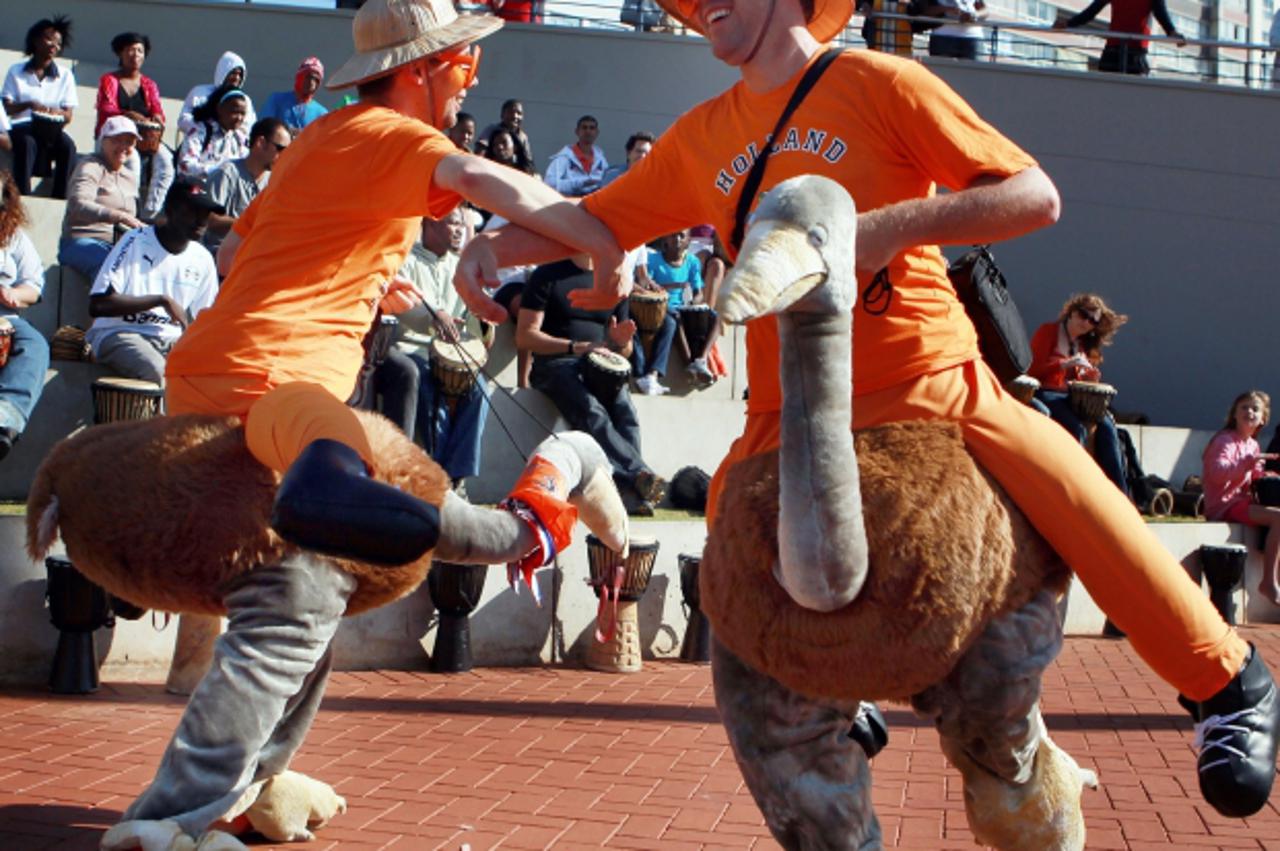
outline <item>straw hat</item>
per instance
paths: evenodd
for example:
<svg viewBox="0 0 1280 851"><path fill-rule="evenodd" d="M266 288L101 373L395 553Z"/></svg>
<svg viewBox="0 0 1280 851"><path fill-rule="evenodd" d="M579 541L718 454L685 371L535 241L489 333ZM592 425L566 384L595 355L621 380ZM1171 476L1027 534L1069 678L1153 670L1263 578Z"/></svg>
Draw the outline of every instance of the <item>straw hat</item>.
<svg viewBox="0 0 1280 851"><path fill-rule="evenodd" d="M328 89L340 89L384 75L409 62L452 47L477 40L498 30L505 22L494 15L459 15L450 0L368 0L355 15L352 26L355 53L326 83Z"/></svg>
<svg viewBox="0 0 1280 851"><path fill-rule="evenodd" d="M843 30L854 13L854 0L814 0L814 12L806 27L818 42L825 43L831 40ZM656 0L665 11L688 28L705 36L699 23L695 19L685 17L680 13L678 0Z"/></svg>

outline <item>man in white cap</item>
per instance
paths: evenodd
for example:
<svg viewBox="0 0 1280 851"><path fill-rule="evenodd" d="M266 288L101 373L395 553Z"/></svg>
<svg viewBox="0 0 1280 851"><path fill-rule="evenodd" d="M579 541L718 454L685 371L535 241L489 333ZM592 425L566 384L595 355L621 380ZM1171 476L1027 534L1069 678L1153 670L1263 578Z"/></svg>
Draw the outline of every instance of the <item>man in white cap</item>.
<svg viewBox="0 0 1280 851"><path fill-rule="evenodd" d="M307 555L314 551L387 566L413 562L437 544L441 516L436 506L369 477L373 454L361 422L346 405L363 362L363 340L378 307L398 313L420 302L409 282L395 280L425 217L441 218L465 198L595 258L606 278L617 275L622 255L607 227L534 179L460 151L444 136L475 77L480 51L470 43L502 26L498 18L457 14L450 0L369 0L354 18L355 55L331 77L330 87L359 86L360 102L311 123L276 161L271 182L236 221L218 252L220 271L227 274L215 304L200 314L170 352L166 371L168 412L242 416L248 449L263 464L284 474L271 519L276 532L298 548L277 564L258 566L227 592L228 630L216 643L213 665L191 698L152 784L127 810L122 828L130 838L154 827L199 836L230 811L251 784L284 771L315 716L331 662L330 643L355 584L347 575ZM549 494L532 494L510 509L544 541L529 556L549 557L568 543L572 505Z"/></svg>
<svg viewBox="0 0 1280 851"><path fill-rule="evenodd" d="M1060 212L1056 188L1032 158L978 117L949 87L918 63L867 50L839 54L773 138L769 136L806 70L813 67L853 14L850 0L658 0L668 12L707 38L714 56L741 72L735 87L684 114L624 176L583 200L583 207L606 222L625 248L707 221L723 234L735 233L735 211L757 155L770 151L757 197L788 177L811 172L833 178L852 194L858 208L856 263L862 296L854 313L854 424L858 428L911 419L950 419L958 425L968 448L1077 574L1104 611L1127 633L1136 652L1181 693L1197 722L1201 794L1225 816L1246 817L1265 805L1274 779L1280 699L1261 655L1227 625L1126 499L1064 431L1006 395L979 355L975 331L949 282L939 244L974 244L1009 239L1052 223ZM839 821L869 812L869 790L850 765L863 758L854 744L837 736L811 736L819 753L793 757L791 777L770 770L763 756L785 748L795 735L785 726L754 725L731 696L765 688L764 681L725 683L721 672L745 669L721 643L714 667L721 710L749 784L783 844L801 835L839 837L851 847L876 841L874 817L855 829ZM708 522L712 524L725 473L737 461L778 449L782 402L777 324L769 315L747 323L749 400L746 427L717 473L708 496ZM494 270L553 254L543 238L515 228L476 235L460 263L460 286L473 311L496 322L503 316L478 287ZM598 289L575 294L578 307L601 310L625 293ZM811 703L833 728L848 724L853 708ZM803 807L790 798L799 787L826 789Z"/></svg>

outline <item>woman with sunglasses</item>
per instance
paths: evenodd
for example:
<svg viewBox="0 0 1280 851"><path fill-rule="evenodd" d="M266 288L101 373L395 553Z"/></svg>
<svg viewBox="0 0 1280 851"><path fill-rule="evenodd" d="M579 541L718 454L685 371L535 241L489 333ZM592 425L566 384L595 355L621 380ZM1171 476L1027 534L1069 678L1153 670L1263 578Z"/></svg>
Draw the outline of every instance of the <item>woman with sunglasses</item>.
<svg viewBox="0 0 1280 851"><path fill-rule="evenodd" d="M1027 373L1042 383L1035 397L1046 406L1051 416L1087 447L1088 428L1070 405L1068 382L1079 380L1096 382L1101 380L1102 347L1110 345L1116 332L1127 320L1127 316L1114 312L1096 293L1074 294L1065 304L1057 320L1043 325L1035 333L1031 342L1033 361ZM1109 413L1098 422L1094 436L1093 454L1100 467L1123 492L1128 494L1123 455L1114 419Z"/></svg>

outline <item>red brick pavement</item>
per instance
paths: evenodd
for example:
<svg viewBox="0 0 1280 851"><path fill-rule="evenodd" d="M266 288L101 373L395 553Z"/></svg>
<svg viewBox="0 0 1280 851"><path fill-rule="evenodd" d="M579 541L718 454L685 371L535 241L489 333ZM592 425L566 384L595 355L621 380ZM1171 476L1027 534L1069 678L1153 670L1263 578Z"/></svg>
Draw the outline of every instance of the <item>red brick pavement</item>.
<svg viewBox="0 0 1280 851"><path fill-rule="evenodd" d="M323 830L309 848L590 849L776 849L740 776L716 718L708 668L661 661L632 676L615 676L563 668L482 670L456 677L393 671L336 674L316 725L294 767L333 784L349 801L350 809ZM1056 741L1101 777L1101 789L1085 793L1090 849L1280 849L1280 817L1274 804L1245 822L1223 819L1198 799L1187 717L1125 642L1073 638L1045 679L1044 714ZM0 695L0 851L96 848L99 834L147 783L183 706L155 684L109 683L93 696L74 698L31 692ZM892 710L891 746L874 762L874 797L888 847L915 849L970 849L958 777L945 766L934 732L904 710ZM1244 629L1273 662L1280 660L1280 628Z"/></svg>

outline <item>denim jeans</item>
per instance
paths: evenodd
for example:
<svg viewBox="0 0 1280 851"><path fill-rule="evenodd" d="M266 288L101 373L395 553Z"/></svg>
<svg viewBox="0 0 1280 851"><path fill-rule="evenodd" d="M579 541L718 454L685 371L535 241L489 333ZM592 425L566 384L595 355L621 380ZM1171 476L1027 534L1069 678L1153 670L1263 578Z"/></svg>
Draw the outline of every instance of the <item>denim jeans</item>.
<svg viewBox="0 0 1280 851"><path fill-rule="evenodd" d="M482 438L489 406L486 381L483 375L476 375L476 381L465 395L458 397L452 413L426 358L420 355L412 355L412 359L419 369L416 421L419 441L433 458L453 480L463 479L478 475L480 471Z"/></svg>
<svg viewBox="0 0 1280 851"><path fill-rule="evenodd" d="M64 237L59 241L58 260L61 265L75 270L86 277L91 285L112 247L110 243L100 240L85 238L72 238Z"/></svg>
<svg viewBox="0 0 1280 851"><path fill-rule="evenodd" d="M31 414L42 393L50 357L49 345L42 334L27 322L16 315L7 315L7 320L15 327L8 362L0 371L0 427L9 428L20 433L26 428Z"/></svg>
<svg viewBox="0 0 1280 851"><path fill-rule="evenodd" d="M531 385L548 396L572 428L587 432L596 440L610 460L616 482L623 488L631 488L637 475L649 469L641 457L639 421L627 388L623 386L612 400L600 400L588 390L581 377L581 359L574 357L535 358L531 373Z"/></svg>
<svg viewBox="0 0 1280 851"><path fill-rule="evenodd" d="M676 332L678 321L677 312L668 308L661 326L654 334L651 357L646 351L639 332L634 336L633 350L631 358L633 373L638 378L654 371L660 376L666 376L668 362Z"/></svg>
<svg viewBox="0 0 1280 851"><path fill-rule="evenodd" d="M1097 425L1094 436L1094 448L1093 455L1099 466L1124 494L1129 494L1125 474L1125 464L1114 418L1108 413ZM1083 445L1087 444L1088 428L1071 407L1068 393L1060 391L1038 390L1036 396L1049 410L1050 416L1076 438Z"/></svg>

